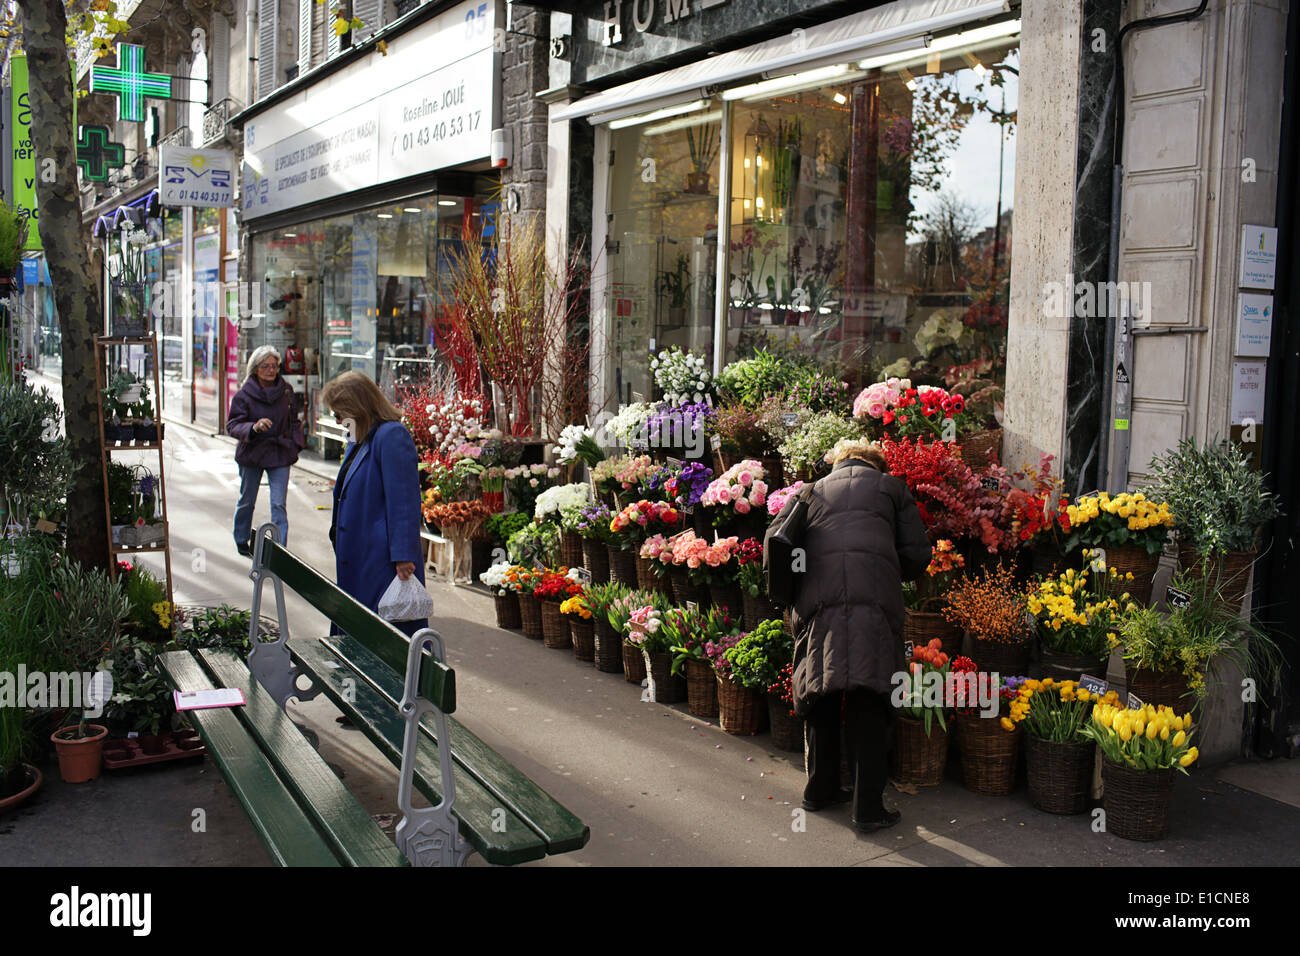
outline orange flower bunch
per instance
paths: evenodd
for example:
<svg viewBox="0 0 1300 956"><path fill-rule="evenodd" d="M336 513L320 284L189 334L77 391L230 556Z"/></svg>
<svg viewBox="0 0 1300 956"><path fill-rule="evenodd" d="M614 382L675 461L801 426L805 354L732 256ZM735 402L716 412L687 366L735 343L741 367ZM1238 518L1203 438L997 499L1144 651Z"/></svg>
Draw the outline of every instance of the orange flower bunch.
<svg viewBox="0 0 1300 956"><path fill-rule="evenodd" d="M963 578L946 593L950 604L942 611L947 620L962 627L976 637L1001 643L1016 644L1026 639L1027 632L1025 616L1027 607L1027 593L1009 568L1000 564L996 571L985 570L980 576Z"/></svg>
<svg viewBox="0 0 1300 956"><path fill-rule="evenodd" d="M473 501L460 501L442 504L438 503L426 503L422 510L425 519L436 524L440 527L484 520L492 513L482 499Z"/></svg>

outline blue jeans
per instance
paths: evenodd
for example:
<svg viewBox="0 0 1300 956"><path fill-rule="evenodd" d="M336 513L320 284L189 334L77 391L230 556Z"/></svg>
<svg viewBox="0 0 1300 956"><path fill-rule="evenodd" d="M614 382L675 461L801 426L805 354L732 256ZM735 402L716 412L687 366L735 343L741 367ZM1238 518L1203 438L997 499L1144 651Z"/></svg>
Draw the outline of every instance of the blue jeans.
<svg viewBox="0 0 1300 956"><path fill-rule="evenodd" d="M287 544L288 527L286 506L288 484L291 467L287 465L268 469L239 465L241 484L239 498L234 516L234 536L237 544L249 542L252 532L252 520L257 497L263 474L265 472L270 491L271 519L279 530L282 544Z"/></svg>

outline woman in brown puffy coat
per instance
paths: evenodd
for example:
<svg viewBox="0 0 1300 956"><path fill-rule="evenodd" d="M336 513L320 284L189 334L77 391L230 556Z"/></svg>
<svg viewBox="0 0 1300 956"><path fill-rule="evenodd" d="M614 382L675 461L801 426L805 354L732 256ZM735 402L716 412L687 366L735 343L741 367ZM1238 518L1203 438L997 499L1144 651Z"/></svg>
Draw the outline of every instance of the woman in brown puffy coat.
<svg viewBox="0 0 1300 956"><path fill-rule="evenodd" d="M904 481L889 475L881 450L867 441L841 441L830 454L832 473L817 482L809 498L803 545L807 569L791 616L795 634L793 698L796 713L807 718L807 775L803 807L814 811L836 802L853 802L853 824L868 832L895 824L900 814L886 809L881 798L887 780L886 743L892 712L889 699L894 677L906 667L901 636L903 612L902 583L922 575L930 557L930 545L918 509ZM840 788L841 725L845 730L855 786L851 792Z"/></svg>

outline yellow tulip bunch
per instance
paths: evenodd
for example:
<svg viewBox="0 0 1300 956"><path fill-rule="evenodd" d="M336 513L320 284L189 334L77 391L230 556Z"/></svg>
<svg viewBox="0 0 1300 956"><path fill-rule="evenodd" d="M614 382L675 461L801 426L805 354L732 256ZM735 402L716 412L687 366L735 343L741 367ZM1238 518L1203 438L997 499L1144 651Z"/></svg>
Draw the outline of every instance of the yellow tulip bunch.
<svg viewBox="0 0 1300 956"><path fill-rule="evenodd" d="M1027 680L1020 688L1018 694L1024 705L1027 730L1032 735L1041 739L1059 742L1076 742L1092 707L1098 704L1118 705L1118 694L1111 690L1104 696L1097 695L1072 680L1060 681L1049 678Z"/></svg>
<svg viewBox="0 0 1300 956"><path fill-rule="evenodd" d="M1150 553L1156 553L1163 545L1170 529L1174 527L1174 516L1167 503L1150 501L1142 492L1131 494L1126 492L1115 496L1103 492L1095 496L1086 496L1067 508L1067 514L1071 527L1071 546L1080 542L1090 546L1110 546L1136 542L1145 545Z"/></svg>
<svg viewBox="0 0 1300 956"><path fill-rule="evenodd" d="M1183 772L1199 757L1197 747L1188 744L1194 725L1190 715L1181 716L1166 706L1145 705L1140 709L1128 709L1107 702L1094 707L1091 721L1080 730L1081 734L1096 741L1106 757L1114 763L1143 770L1177 768Z"/></svg>

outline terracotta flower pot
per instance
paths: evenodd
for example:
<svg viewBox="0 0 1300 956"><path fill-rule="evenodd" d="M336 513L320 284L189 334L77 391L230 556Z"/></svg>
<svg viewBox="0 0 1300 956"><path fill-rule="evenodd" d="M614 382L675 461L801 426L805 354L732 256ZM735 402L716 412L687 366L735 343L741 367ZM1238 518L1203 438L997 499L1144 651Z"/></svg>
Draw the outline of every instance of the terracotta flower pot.
<svg viewBox="0 0 1300 956"><path fill-rule="evenodd" d="M37 767L24 763L21 767L25 774L26 785L8 796L0 798L0 814L15 808L24 802L39 789L43 781L43 775Z"/></svg>
<svg viewBox="0 0 1300 956"><path fill-rule="evenodd" d="M90 736L79 739L67 739L60 736L70 731L75 733L78 725L73 724L56 731L51 737L57 752L62 779L68 783L81 783L96 779L102 767L104 741L107 735L107 728L101 725L89 724Z"/></svg>

